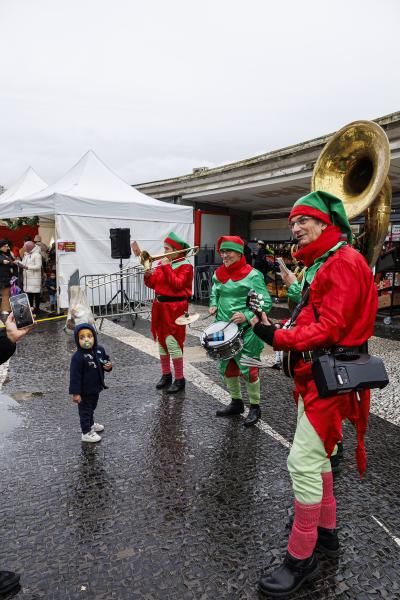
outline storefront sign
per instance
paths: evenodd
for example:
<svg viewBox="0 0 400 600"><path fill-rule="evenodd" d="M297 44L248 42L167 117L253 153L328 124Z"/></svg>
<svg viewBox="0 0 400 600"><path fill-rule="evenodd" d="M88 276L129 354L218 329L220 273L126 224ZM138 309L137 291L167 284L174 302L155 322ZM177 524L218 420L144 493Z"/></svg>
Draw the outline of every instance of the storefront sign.
<svg viewBox="0 0 400 600"><path fill-rule="evenodd" d="M400 239L400 224L396 223L392 223L391 241L399 241Z"/></svg>

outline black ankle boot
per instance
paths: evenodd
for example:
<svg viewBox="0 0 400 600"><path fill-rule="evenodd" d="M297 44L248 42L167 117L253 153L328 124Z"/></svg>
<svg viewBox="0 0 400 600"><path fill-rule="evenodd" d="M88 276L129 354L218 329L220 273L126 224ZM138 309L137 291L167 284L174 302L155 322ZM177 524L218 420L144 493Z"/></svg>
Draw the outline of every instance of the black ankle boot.
<svg viewBox="0 0 400 600"><path fill-rule="evenodd" d="M335 455L330 457L331 467L332 473L336 473L340 471L340 464L338 455L337 454Z"/></svg>
<svg viewBox="0 0 400 600"><path fill-rule="evenodd" d="M168 374L163 374L161 378L156 385L156 388L159 389L164 387L172 382L172 374L171 372Z"/></svg>
<svg viewBox="0 0 400 600"><path fill-rule="evenodd" d="M216 412L216 416L223 416L223 417L236 415L241 414L244 412L244 405L242 399L236 399L232 398L231 403L227 406L217 410Z"/></svg>
<svg viewBox="0 0 400 600"><path fill-rule="evenodd" d="M329 557L334 558L338 557L340 554L340 546L338 537L336 529L328 529L323 527L317 526L318 536L316 546L320 552ZM296 516L292 515L289 520L289 528L291 529L293 525L295 517Z"/></svg>
<svg viewBox="0 0 400 600"><path fill-rule="evenodd" d="M167 393L173 394L178 392L184 389L185 387L185 378L180 378L182 379L175 379L174 383L167 389Z"/></svg>
<svg viewBox="0 0 400 600"><path fill-rule="evenodd" d="M256 424L261 417L261 410L259 405L257 404L250 404L250 409L247 417L244 422L244 426L252 426Z"/></svg>
<svg viewBox="0 0 400 600"><path fill-rule="evenodd" d="M0 571L0 594L5 594L9 592L15 588L19 585L20 575L9 571Z"/></svg>
<svg viewBox="0 0 400 600"><path fill-rule="evenodd" d="M296 559L288 551L282 565L277 569L271 573L261 578L259 582L259 589L263 594L275 597L283 597L291 594L297 591L305 583L317 577L319 570L318 563L314 551L311 556L305 559Z"/></svg>
<svg viewBox="0 0 400 600"><path fill-rule="evenodd" d="M337 457L340 459L338 460L342 460L344 455L343 444L342 442L338 442L337 445L338 448L337 453Z"/></svg>

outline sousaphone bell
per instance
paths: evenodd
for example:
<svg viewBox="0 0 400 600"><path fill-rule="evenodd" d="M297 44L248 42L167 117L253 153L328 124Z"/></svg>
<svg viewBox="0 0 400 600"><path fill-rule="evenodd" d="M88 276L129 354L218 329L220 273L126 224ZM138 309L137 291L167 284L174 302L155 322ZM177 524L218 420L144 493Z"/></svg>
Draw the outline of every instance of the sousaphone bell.
<svg viewBox="0 0 400 600"><path fill-rule="evenodd" d="M321 190L331 193L343 201L346 214L349 220L365 212L365 232L361 251L371 268L375 265L386 237L390 220L392 196L391 185L388 176L390 165L390 149L387 135L379 125L372 121L360 120L348 124L335 134L322 151L314 168L311 184L311 191Z"/></svg>

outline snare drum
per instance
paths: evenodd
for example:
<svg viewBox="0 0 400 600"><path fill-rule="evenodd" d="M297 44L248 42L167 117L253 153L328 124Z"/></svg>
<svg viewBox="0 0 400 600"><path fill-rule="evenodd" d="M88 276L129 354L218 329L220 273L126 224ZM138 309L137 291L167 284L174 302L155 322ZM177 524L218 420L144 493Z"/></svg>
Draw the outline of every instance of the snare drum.
<svg viewBox="0 0 400 600"><path fill-rule="evenodd" d="M204 330L200 338L201 345L205 348L207 356L215 360L227 360L235 356L242 350L244 343L242 333L236 324L232 322L219 321L212 324ZM210 341L206 338L212 334L216 334L212 336L216 339ZM223 340L219 339L222 336L218 335L223 329Z"/></svg>

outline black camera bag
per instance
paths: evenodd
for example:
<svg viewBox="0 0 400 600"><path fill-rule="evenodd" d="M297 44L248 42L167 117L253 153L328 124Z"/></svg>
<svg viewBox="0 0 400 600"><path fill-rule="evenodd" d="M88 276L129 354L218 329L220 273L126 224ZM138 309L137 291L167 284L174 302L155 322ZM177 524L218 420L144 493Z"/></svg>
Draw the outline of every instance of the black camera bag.
<svg viewBox="0 0 400 600"><path fill-rule="evenodd" d="M382 360L365 352L368 344L363 344L362 348L334 347L323 350L312 351L312 373L320 399L364 390L377 388L381 389L388 385L389 379ZM313 304L314 315L318 323L318 315Z"/></svg>

